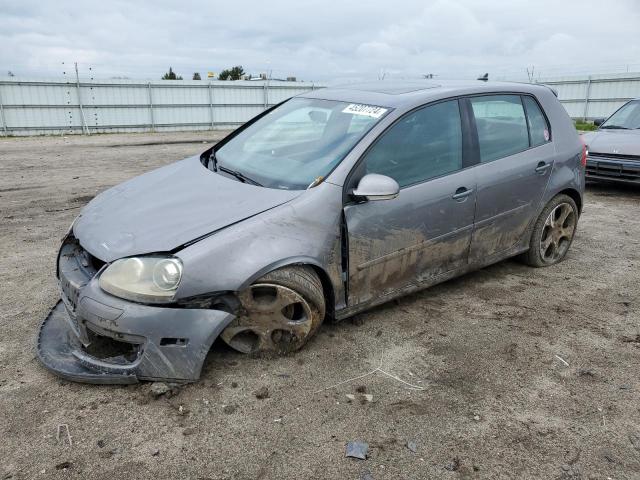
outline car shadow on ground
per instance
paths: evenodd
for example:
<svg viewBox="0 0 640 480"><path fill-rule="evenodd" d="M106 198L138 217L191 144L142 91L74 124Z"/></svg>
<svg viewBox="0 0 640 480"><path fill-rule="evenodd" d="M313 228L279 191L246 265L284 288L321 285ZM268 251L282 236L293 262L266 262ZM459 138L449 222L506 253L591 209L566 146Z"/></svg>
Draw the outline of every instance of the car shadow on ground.
<svg viewBox="0 0 640 480"><path fill-rule="evenodd" d="M629 184L610 182L603 181L601 182L587 181L586 188L595 196L615 196L640 197L640 184Z"/></svg>

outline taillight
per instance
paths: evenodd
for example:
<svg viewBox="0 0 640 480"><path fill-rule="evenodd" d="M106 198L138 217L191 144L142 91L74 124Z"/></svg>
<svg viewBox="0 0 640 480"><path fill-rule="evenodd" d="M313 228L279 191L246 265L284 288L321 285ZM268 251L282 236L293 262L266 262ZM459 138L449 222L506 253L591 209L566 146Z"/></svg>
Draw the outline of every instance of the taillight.
<svg viewBox="0 0 640 480"><path fill-rule="evenodd" d="M582 139L583 138L580 138L582 142L583 146L582 145L581 161L581 165L582 167L586 167L587 162L588 150L586 145Z"/></svg>

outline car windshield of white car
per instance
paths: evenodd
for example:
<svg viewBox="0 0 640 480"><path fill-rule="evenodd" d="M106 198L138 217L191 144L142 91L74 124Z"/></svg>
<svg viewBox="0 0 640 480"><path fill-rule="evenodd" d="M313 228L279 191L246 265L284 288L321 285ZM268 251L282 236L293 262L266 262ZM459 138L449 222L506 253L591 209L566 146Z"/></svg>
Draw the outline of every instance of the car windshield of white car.
<svg viewBox="0 0 640 480"><path fill-rule="evenodd" d="M640 129L640 101L636 100L628 103L613 114L600 128L603 129L620 129L625 130L636 129Z"/></svg>

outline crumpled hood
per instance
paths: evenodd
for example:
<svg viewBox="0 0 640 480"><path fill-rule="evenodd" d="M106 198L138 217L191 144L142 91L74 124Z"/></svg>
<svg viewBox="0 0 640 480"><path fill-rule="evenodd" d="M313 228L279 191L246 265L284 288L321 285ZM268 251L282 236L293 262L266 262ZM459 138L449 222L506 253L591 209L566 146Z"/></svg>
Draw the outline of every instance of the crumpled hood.
<svg viewBox="0 0 640 480"><path fill-rule="evenodd" d="M74 234L84 248L101 260L109 262L122 257L149 253L170 251L197 238L248 218L287 202L299 195L302 191L291 191L265 188L242 183L206 169L200 162L199 157L191 157L134 178L110 189L95 197L82 211L73 228Z"/></svg>
<svg viewBox="0 0 640 480"><path fill-rule="evenodd" d="M589 152L605 154L630 155L640 156L640 130L598 130L600 131L585 133L582 137L589 148Z"/></svg>

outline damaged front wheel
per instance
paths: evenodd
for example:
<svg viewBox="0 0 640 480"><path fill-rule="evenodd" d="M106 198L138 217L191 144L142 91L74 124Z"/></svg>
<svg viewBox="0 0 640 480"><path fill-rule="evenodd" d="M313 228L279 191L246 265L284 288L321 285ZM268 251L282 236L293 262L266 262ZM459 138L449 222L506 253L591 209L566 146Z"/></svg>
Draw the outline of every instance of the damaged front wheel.
<svg viewBox="0 0 640 480"><path fill-rule="evenodd" d="M264 354L284 354L300 349L315 333L324 319L325 311L325 301L321 281L313 269L307 266L294 266L275 270L262 277L239 295L244 311L221 333L221 338L233 348L243 353Z"/></svg>

